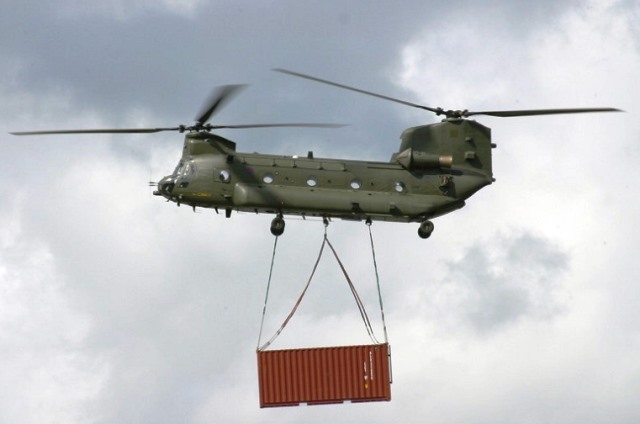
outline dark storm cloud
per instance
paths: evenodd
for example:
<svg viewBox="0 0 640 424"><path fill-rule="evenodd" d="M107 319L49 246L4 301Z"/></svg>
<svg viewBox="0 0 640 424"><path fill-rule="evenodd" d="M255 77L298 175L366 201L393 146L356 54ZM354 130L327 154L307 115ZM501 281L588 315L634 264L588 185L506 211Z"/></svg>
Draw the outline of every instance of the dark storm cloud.
<svg viewBox="0 0 640 424"><path fill-rule="evenodd" d="M95 112L111 125L122 126L136 108L149 109L153 125L171 125L190 122L212 86L230 83L249 83L254 85L214 118L227 123L301 121L313 120L350 123L352 127L320 135L313 130L304 136L342 141L343 148L354 155L362 155L362 144L368 145L377 159L387 159L406 123L397 122L404 109L396 105L273 73L272 67L288 67L398 97L407 96L387 77L400 66L399 48L417 32L428 31L430 27L448 31L449 35L437 34L455 39L459 12L424 2L411 1L397 4L382 2L357 3L346 6L338 1L307 4L296 2L216 2L198 6L193 16L176 14L160 8L133 8L129 19L119 19L118 14L73 12L73 3L57 2L42 4L22 3L2 18L2 60L20 62L19 84L26 89L47 94L54 86L70 91L78 107ZM506 27L505 37L523 31L548 11L556 9L555 2L539 2L534 5L520 5L511 9L496 8L496 14L481 15L487 25ZM253 149L273 149L272 144L259 141L254 131L247 131L240 136L252 143ZM274 130L261 133L273 138L294 137L289 130ZM470 1L462 7L470 13L479 12L485 8ZM425 115L417 124L434 119ZM376 134L376 143L371 143L371 134ZM442 21L452 23L443 27Z"/></svg>
<svg viewBox="0 0 640 424"><path fill-rule="evenodd" d="M121 105L142 103L174 113L184 110L186 104L189 119L193 107L187 101L209 89L211 84L256 79L269 72L270 67L305 64L306 70L324 73L335 67L343 77L360 76L365 84L369 75L378 73L395 54L394 48L410 34L417 18L413 13L387 14L389 7L382 5L342 7L329 3L306 5L295 2L274 4L258 2L212 4L198 11L205 19L192 19L170 14L141 14L123 21L100 15L68 15L57 10L54 3L27 9L29 4L19 7L18 14L4 14L3 50L6 55L21 58L25 64L23 79L26 86L44 87L54 84L73 86L80 101L90 105L122 111ZM169 101L168 94L184 93L184 97ZM342 74L348 64L352 74Z"/></svg>

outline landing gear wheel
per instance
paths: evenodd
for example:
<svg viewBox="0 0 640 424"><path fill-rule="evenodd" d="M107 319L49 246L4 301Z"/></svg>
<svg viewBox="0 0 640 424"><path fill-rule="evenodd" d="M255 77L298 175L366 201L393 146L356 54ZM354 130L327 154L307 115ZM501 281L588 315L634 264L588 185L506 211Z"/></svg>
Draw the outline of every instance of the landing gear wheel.
<svg viewBox="0 0 640 424"><path fill-rule="evenodd" d="M427 221L422 222L419 227L418 232L419 237L426 239L430 237L434 229L434 225L431 221L427 220Z"/></svg>
<svg viewBox="0 0 640 424"><path fill-rule="evenodd" d="M285 223L284 219L280 216L277 216L272 220L270 229L271 233L275 236L279 236L283 234L285 227Z"/></svg>

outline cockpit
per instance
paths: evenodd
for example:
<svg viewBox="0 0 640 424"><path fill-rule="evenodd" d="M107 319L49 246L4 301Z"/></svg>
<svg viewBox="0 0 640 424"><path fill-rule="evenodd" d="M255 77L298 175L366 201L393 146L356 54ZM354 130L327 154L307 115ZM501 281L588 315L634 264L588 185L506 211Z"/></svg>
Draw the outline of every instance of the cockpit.
<svg viewBox="0 0 640 424"><path fill-rule="evenodd" d="M185 188L189 185L191 178L195 173L195 164L193 160L187 160L181 159L172 174L161 179L158 183L158 190L153 194L165 196L169 199L177 184L181 188Z"/></svg>

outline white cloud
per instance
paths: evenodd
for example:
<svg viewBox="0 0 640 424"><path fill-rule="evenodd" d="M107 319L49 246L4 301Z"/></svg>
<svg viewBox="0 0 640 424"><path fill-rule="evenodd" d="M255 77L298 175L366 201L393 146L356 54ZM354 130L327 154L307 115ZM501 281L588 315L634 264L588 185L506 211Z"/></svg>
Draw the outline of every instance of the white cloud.
<svg viewBox="0 0 640 424"><path fill-rule="evenodd" d="M77 311L67 294L68 287L57 269L54 257L46 245L36 239L32 239L23 230L24 222L20 219L24 203L17 197L9 207L1 211L3 227L0 231L0 348L3 358L0 368L0 379L6 383L2 385L0 417L3 422L75 422L87 419L90 404L99 397L108 369L100 356L88 355L85 349L86 338L91 328L91 318Z"/></svg>
<svg viewBox="0 0 640 424"><path fill-rule="evenodd" d="M637 120L632 117L637 104L629 85L640 71L636 36L631 30L637 3L594 2L558 15L516 43L505 43L504 28L483 27L479 19L461 32L471 31L475 37L464 46L445 37L440 29L431 27L403 50L403 69L399 72L401 84L429 102L446 102L445 106L491 109L610 106L626 109L628 113L504 120L478 117L479 121L493 128L493 140L499 144L493 158L497 182L472 198L465 209L436 221L435 241L443 237L446 244L438 243L438 251L449 272L435 271L432 284L405 293L409 311L421 312L427 320L413 319L399 337L409 336L420 354L401 359L401 363L424 364L415 375L432 377L431 385L444 389L433 392L433 404L445 403L444 411L456 410L445 421L550 422L598 422L614 416L620 422L633 422L638 413L629 394L636 389L639 372L630 353L640 348L635 339L637 315L632 305L640 296L632 287L640 269L627 256L639 246L628 231L639 212L638 196L628 189L637 178ZM495 328L501 331L472 334L464 327L465 317L471 329ZM538 243L517 243L519 233ZM543 256L529 256L545 245ZM605 392L617 394L602 399ZM605 359L613 355L621 361Z"/></svg>

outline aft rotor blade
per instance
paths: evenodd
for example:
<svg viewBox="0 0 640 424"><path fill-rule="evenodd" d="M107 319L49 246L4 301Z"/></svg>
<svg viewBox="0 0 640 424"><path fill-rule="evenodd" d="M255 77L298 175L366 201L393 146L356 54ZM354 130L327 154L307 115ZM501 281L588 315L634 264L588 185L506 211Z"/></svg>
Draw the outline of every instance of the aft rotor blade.
<svg viewBox="0 0 640 424"><path fill-rule="evenodd" d="M75 129L67 130L55 130L33 131L11 132L9 133L17 136L38 135L70 134L109 134L113 133L118 134L151 133L155 133L165 131L180 131L181 127L173 127L169 128L140 128L118 129L87 129L79 130Z"/></svg>
<svg viewBox="0 0 640 424"><path fill-rule="evenodd" d="M225 85L216 88L210 95L204 104L200 112L195 118L195 122L203 126L208 121L218 108L222 106L227 102L235 95L239 93L247 85Z"/></svg>
<svg viewBox="0 0 640 424"><path fill-rule="evenodd" d="M499 117L509 117L530 116L543 115L568 114L602 112L622 112L622 110L608 107L606 108L579 108L557 109L545 109L523 110L490 111L470 112L464 113L464 116L481 115L485 115Z"/></svg>
<svg viewBox="0 0 640 424"><path fill-rule="evenodd" d="M326 84L348 90L394 102L409 106L418 108L439 114L443 112L440 108L434 108L406 101L383 95L346 85L326 80L301 73L279 68L275 68L274 71L298 77Z"/></svg>

